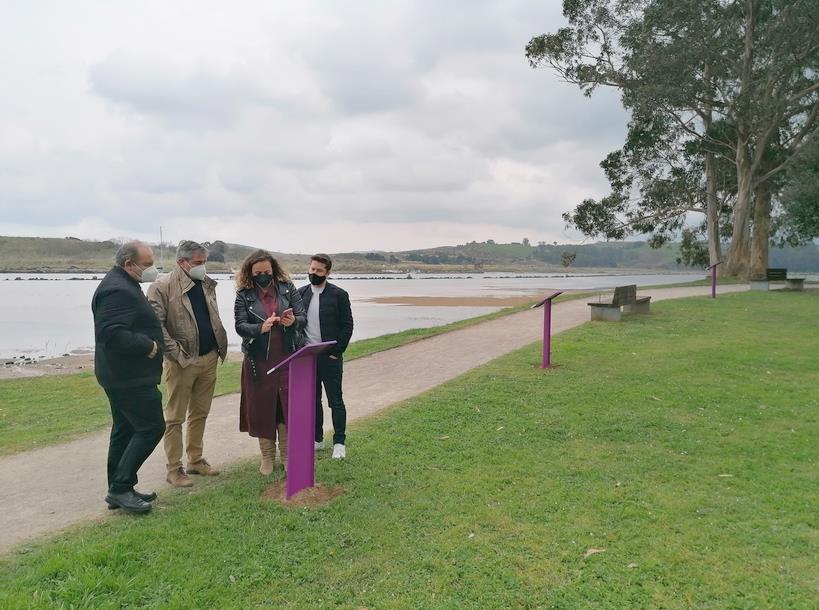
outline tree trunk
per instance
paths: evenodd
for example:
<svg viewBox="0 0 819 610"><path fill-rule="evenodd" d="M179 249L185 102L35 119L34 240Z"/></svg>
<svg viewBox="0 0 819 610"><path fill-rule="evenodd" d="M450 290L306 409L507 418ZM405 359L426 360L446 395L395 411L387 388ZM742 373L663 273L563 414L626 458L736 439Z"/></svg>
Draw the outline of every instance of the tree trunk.
<svg viewBox="0 0 819 610"><path fill-rule="evenodd" d="M740 90L736 101L735 118L737 133L736 163L737 175L737 195L733 217L733 231L729 254L725 266L726 274L743 278L747 278L749 258L749 222L752 200L753 170L751 158L749 124L751 116L750 110L752 102L750 94L753 71L755 27L759 0L746 0L744 14L745 31L740 78Z"/></svg>
<svg viewBox="0 0 819 610"><path fill-rule="evenodd" d="M769 181L765 181L756 187L755 191L753 232L750 250L750 269L749 278L754 279L765 279L768 266L769 242L770 237L771 189Z"/></svg>
<svg viewBox="0 0 819 610"><path fill-rule="evenodd" d="M714 157L712 152L706 151L705 156L706 196L706 223L709 257L709 265L714 265L721 260L721 252L719 218L719 204L717 198L717 179L714 164ZM704 136L711 136L712 120L712 108L710 103L706 103L703 116ZM704 78L710 85L710 67L707 62L704 67ZM717 267L718 273L722 271Z"/></svg>
<svg viewBox="0 0 819 610"><path fill-rule="evenodd" d="M749 241L750 234L749 225L752 197L752 185L753 175L749 155L747 138L738 138L738 142L736 160L738 189L736 202L734 207L732 240L725 266L726 274L743 278L747 277L750 252Z"/></svg>
<svg viewBox="0 0 819 610"><path fill-rule="evenodd" d="M717 181L713 164L713 157L711 153L706 153L705 158L706 184L707 188L706 193L706 218L709 258L709 264L713 265L720 262L721 256L720 231L719 224L719 203L717 197Z"/></svg>

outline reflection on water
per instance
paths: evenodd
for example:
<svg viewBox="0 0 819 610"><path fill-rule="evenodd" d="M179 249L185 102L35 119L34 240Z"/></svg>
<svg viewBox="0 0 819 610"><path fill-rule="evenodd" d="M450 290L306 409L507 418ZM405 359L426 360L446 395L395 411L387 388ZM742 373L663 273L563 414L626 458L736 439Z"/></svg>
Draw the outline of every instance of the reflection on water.
<svg viewBox="0 0 819 610"><path fill-rule="evenodd" d="M549 289L570 290L586 290L626 284L646 285L685 282L704 278L702 273L614 276L608 275L502 274L491 273L459 276L417 275L412 279L362 275L333 277L333 281L350 293L355 321L354 341L408 329L440 325L494 311L497 307L437 307L377 304L368 301L373 298L392 296L440 296L451 297L518 296L545 294ZM55 356L67 353L86 353L93 349L93 323L89 302L99 281L91 274L0 274L0 358L19 356ZM231 349L237 350L240 342L233 327L234 286L228 275L213 275L218 282L217 301L228 333ZM294 280L297 286L305 285L306 277L297 275ZM28 280L35 277L49 281Z"/></svg>

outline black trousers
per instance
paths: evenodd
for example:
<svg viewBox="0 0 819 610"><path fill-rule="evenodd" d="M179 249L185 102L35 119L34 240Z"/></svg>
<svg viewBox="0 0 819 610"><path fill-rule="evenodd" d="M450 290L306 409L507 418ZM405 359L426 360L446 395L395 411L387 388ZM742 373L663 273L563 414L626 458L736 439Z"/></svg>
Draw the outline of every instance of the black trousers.
<svg viewBox="0 0 819 610"><path fill-rule="evenodd" d="M113 423L110 438L107 465L109 493L122 493L133 489L137 482L137 472L144 462L148 458L164 435L165 423L162 408L162 397L157 385L116 389L105 388L110 404Z"/></svg>
<svg viewBox="0 0 819 610"><path fill-rule="evenodd" d="M323 354L318 357L317 368L316 393L316 417L315 440L320 443L323 439L323 426L324 422L321 395L321 388L323 384L331 412L334 431L333 444L344 444L346 437L346 409L342 394L343 359L340 355L337 359L330 358L327 354Z"/></svg>

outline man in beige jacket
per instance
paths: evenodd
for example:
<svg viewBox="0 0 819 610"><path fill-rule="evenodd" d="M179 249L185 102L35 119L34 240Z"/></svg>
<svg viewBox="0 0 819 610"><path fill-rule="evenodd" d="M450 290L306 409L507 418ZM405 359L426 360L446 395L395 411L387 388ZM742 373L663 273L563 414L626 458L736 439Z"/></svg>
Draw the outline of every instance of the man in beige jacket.
<svg viewBox="0 0 819 610"><path fill-rule="evenodd" d="M168 393L164 414L165 418L164 448L167 456L167 482L176 487L190 487L193 483L187 474L218 475L219 471L211 466L203 456L203 435L215 388L217 363L220 358L224 362L227 352L227 336L219 315L216 296L216 282L206 275L207 249L197 242L181 241L177 250L177 264L172 272L160 278L150 286L147 295L162 325L165 345L164 356L164 370ZM187 472L182 464L183 442L182 424L187 421L185 452L187 456Z"/></svg>

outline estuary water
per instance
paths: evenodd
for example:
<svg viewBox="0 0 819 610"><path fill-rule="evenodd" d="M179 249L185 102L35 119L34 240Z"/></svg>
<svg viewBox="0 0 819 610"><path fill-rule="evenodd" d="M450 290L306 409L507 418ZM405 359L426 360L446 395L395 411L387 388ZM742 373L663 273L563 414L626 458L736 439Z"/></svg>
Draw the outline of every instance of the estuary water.
<svg viewBox="0 0 819 610"><path fill-rule="evenodd" d="M626 275L530 274L495 273L473 274L413 274L411 280L404 275L334 275L332 281L349 292L355 321L353 341L408 329L440 325L494 311L501 307L487 306L437 306L377 303L372 300L385 297L459 297L466 298L513 297L546 295L552 290L593 290L628 284L643 286L684 282L702 279L705 273ZM25 357L40 358L93 352L94 339L90 300L103 274L0 274L0 359ZM221 316L228 333L231 350L239 350L240 340L233 328L233 306L235 291L231 276L214 273L213 278L218 281L217 295ZM298 287L307 283L305 275L294 275L294 282Z"/></svg>

